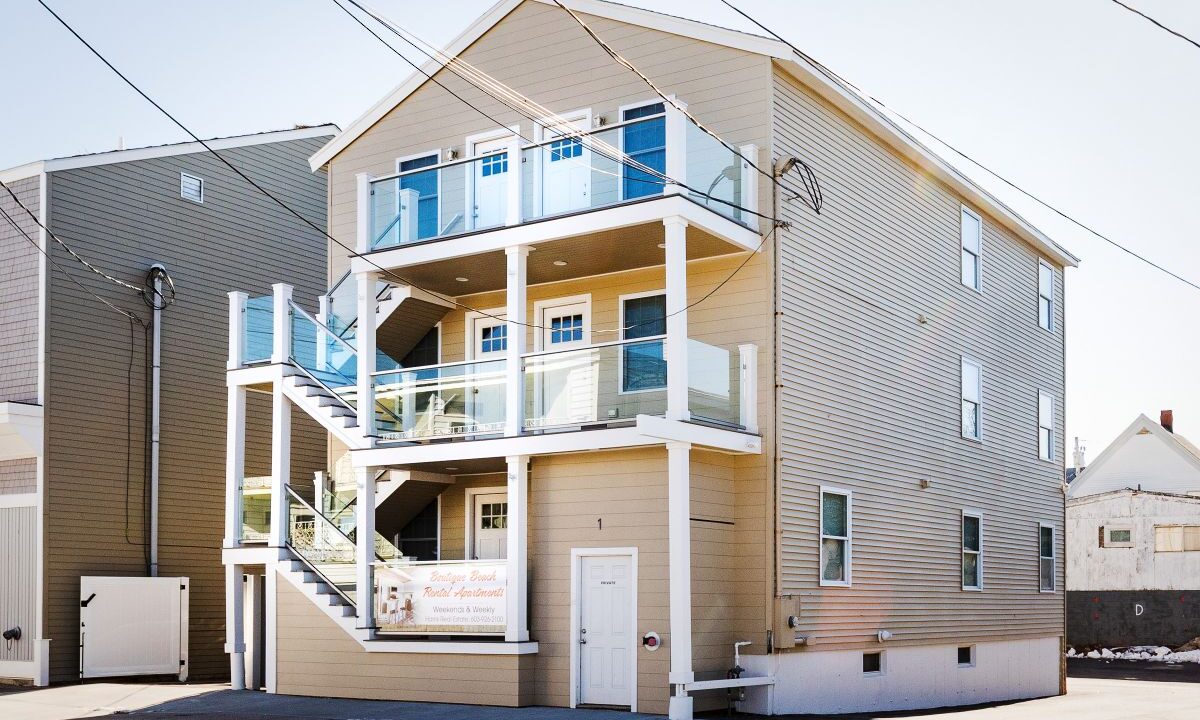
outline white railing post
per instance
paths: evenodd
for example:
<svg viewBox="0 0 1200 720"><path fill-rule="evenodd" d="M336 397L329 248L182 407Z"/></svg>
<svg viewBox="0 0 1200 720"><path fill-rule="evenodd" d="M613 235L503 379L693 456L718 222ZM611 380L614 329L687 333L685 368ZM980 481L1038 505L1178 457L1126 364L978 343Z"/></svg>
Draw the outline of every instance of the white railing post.
<svg viewBox="0 0 1200 720"><path fill-rule="evenodd" d="M377 302L376 291L377 275L371 272L363 272L356 275L357 291L357 327L355 335L357 355L357 390L356 394L357 420L359 430L368 442L372 443L376 432L375 423L375 401L373 373L376 369L376 336Z"/></svg>
<svg viewBox="0 0 1200 720"><path fill-rule="evenodd" d="M686 108L687 104L672 95L665 104L665 175L672 180L679 182L686 182L687 174L687 126L690 122L680 108ZM682 187L674 182L664 186L664 194L678 194L683 192Z"/></svg>
<svg viewBox="0 0 1200 720"><path fill-rule="evenodd" d="M758 182L760 174L748 161L758 163L758 146L754 144L745 144L738 149L743 158L738 158L740 170L740 196L735 203L746 210L738 210L738 219L746 222L754 220L757 216L753 215L746 211L758 212Z"/></svg>
<svg viewBox="0 0 1200 720"><path fill-rule="evenodd" d="M371 251L371 240L370 236L371 224L371 184L372 176L366 173L357 173L356 178L356 250L360 255Z"/></svg>
<svg viewBox="0 0 1200 720"><path fill-rule="evenodd" d="M373 629L374 625L374 595L373 570L375 559L375 469L371 467L360 467L354 469L357 495L355 512L356 518L355 552L356 570L356 600L358 623L359 628Z"/></svg>
<svg viewBox="0 0 1200 720"><path fill-rule="evenodd" d="M247 293L239 291L232 291L228 293L230 303L229 312L229 324L227 369L236 369L241 367L245 358L246 320L246 306L248 298Z"/></svg>
<svg viewBox="0 0 1200 720"><path fill-rule="evenodd" d="M418 239L419 227L419 195L414 189L402 189L397 192L400 218L397 223L398 243L403 244L412 242Z"/></svg>
<svg viewBox="0 0 1200 720"><path fill-rule="evenodd" d="M529 641L527 606L527 536L529 455L507 456L507 506L508 512L506 534L506 619L505 640L511 642Z"/></svg>
<svg viewBox="0 0 1200 720"><path fill-rule="evenodd" d="M269 546L282 548L286 543L289 523L287 489L290 482L291 403L284 393L281 379L275 382L272 393L271 489L270 508L271 508Z"/></svg>
<svg viewBox="0 0 1200 720"><path fill-rule="evenodd" d="M757 386L758 372L758 350L755 344L742 344L738 346L739 352L739 381L740 403L739 413L740 423L748 433L758 433L758 390Z"/></svg>
<svg viewBox="0 0 1200 720"><path fill-rule="evenodd" d="M318 368L326 368L329 361L332 340L319 330L316 339L316 360ZM316 318L319 324L330 329L330 307L328 294L322 294L318 300L318 313Z"/></svg>
<svg viewBox="0 0 1200 720"><path fill-rule="evenodd" d="M520 140L517 136L513 136L506 148L508 168L507 173L506 222L507 226L519 225L522 221L522 179L523 173Z"/></svg>
<svg viewBox="0 0 1200 720"><path fill-rule="evenodd" d="M273 325L271 362L275 364L287 363L290 358L291 352L291 303L293 288L287 284L280 283L272 285L273 305L272 321Z"/></svg>
<svg viewBox="0 0 1200 720"><path fill-rule="evenodd" d="M668 419L685 421L691 419L688 404L688 389L689 385L687 289L686 240L687 221L680 217L674 216L663 219L665 229L666 323L665 356L667 364L667 415Z"/></svg>
<svg viewBox="0 0 1200 720"><path fill-rule="evenodd" d="M671 654L668 680L675 690L669 700L669 718L692 718L692 700L686 693L686 684L695 681L692 666L692 616L690 520L690 443L672 441L666 444L668 464L668 499L669 625L670 629L669 646Z"/></svg>
<svg viewBox="0 0 1200 720"><path fill-rule="evenodd" d="M524 375L521 356L526 347L527 297L527 262L529 246L514 246L506 248L507 273L506 286L506 351L505 436L517 436L522 433L524 422Z"/></svg>
<svg viewBox="0 0 1200 720"><path fill-rule="evenodd" d="M237 547L241 545L243 526L243 489L245 466L245 444L246 388L240 385L228 387L227 409L226 456L225 534L224 547Z"/></svg>

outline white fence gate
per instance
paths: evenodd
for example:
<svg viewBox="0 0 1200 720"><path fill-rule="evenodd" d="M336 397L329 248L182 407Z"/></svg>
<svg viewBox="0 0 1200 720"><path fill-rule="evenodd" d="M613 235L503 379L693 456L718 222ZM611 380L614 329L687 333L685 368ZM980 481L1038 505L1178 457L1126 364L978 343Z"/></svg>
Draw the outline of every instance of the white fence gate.
<svg viewBox="0 0 1200 720"><path fill-rule="evenodd" d="M178 675L180 681L186 680L188 672L187 636L188 632L188 577L113 577L85 576L81 579L80 606L80 678L163 674Z"/></svg>

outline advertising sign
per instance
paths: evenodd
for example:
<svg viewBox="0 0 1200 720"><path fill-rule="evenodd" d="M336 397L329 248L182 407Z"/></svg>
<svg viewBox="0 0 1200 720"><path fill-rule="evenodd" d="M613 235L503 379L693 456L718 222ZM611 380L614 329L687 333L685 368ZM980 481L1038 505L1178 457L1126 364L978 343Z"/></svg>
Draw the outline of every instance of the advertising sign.
<svg viewBox="0 0 1200 720"><path fill-rule="evenodd" d="M506 621L506 565L504 561L473 561L469 562L398 565L394 564L377 566L375 570L375 597L377 622L380 632L416 634L504 634Z"/></svg>

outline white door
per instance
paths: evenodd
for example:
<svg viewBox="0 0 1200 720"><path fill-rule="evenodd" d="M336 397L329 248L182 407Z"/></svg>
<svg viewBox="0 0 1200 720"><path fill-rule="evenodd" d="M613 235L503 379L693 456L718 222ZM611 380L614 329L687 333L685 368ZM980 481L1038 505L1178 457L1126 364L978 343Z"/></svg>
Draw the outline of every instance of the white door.
<svg viewBox="0 0 1200 720"><path fill-rule="evenodd" d="M494 494L478 494L474 496L473 515L473 559L488 560L506 558L507 518L507 496L504 492Z"/></svg>
<svg viewBox="0 0 1200 720"><path fill-rule="evenodd" d="M492 227L504 224L507 213L508 168L508 157L505 151L513 136L506 136L500 138L473 143L471 149L472 155L480 158L470 163L471 169L472 191L469 200L468 215L471 219L471 228L478 229Z"/></svg>
<svg viewBox="0 0 1200 720"><path fill-rule="evenodd" d="M539 378L536 384L537 416L530 425L542 426L571 425L596 421L596 385L598 374L596 363L600 360L596 353L581 350L590 346L590 308L586 299L541 307L538 320L541 328L541 349L549 354L542 356L537 366Z"/></svg>
<svg viewBox="0 0 1200 720"><path fill-rule="evenodd" d="M542 214L548 215L568 212L588 207L590 203L591 161L590 152L579 137L555 140L543 146L541 154L541 184ZM588 130L589 120L585 117L571 121L570 126L583 131ZM549 139L561 134L553 130L546 130L545 137Z"/></svg>
<svg viewBox="0 0 1200 720"><path fill-rule="evenodd" d="M508 328L503 310L494 310L485 315L477 316L469 324L473 339L472 358L475 362L467 368L468 378L465 389L469 416L468 424L472 424L481 432L493 432L503 429L505 410L505 370L502 364L494 362L505 359L508 341L507 334Z"/></svg>
<svg viewBox="0 0 1200 720"><path fill-rule="evenodd" d="M581 556L580 578L579 675L579 703L631 707L633 634L632 600L632 557L622 556Z"/></svg>

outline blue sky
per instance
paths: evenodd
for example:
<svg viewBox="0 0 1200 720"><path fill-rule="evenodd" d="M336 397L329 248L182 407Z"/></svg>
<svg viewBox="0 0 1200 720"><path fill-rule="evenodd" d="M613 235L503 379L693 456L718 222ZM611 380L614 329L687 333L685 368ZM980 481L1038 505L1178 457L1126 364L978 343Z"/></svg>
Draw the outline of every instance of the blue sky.
<svg viewBox="0 0 1200 720"><path fill-rule="evenodd" d="M735 3L856 84L1008 178L1119 241L1200 283L1200 220L1194 210L1200 191L1200 146L1194 133L1200 111L1200 50L1106 0L995 0L966 3L950 0L741 0ZM220 136L332 121L345 126L406 76L410 69L327 0L205 0L201 3L148 0L46 0L117 65L202 136ZM947 151L946 156L1080 257L1084 263L1067 276L1067 440L1083 437L1092 458L1139 413L1174 408L1177 430L1200 440L1200 292L1162 276L1017 194ZM183 134L135 95L62 29L34 0L6 0L0 7L0 46L9 62L0 127L0 168L42 158L113 149L121 137L128 147L184 140ZM488 0L454 0L431 4L405 0L376 0L371 4L435 44L445 44L492 3ZM739 29L752 29L718 0L626 0L632 4ZM1200 4L1178 0L1131 0L1131 4L1179 31L1200 39Z"/></svg>

